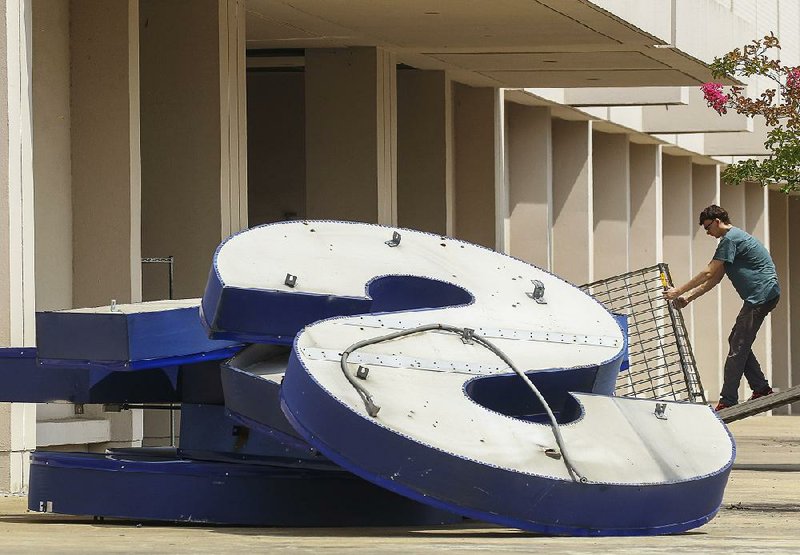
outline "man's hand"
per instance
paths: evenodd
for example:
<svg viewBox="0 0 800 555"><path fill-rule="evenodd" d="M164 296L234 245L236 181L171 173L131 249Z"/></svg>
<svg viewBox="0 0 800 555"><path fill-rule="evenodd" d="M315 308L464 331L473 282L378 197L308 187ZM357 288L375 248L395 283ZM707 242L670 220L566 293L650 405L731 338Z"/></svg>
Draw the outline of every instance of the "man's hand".
<svg viewBox="0 0 800 555"><path fill-rule="evenodd" d="M685 307L692 301L704 294L719 283L725 273L724 263L718 259L713 259L704 270L699 273L687 283L679 287L668 288L663 292L663 296L667 301L672 301L674 307L680 309Z"/></svg>
<svg viewBox="0 0 800 555"><path fill-rule="evenodd" d="M681 309L685 307L689 304L689 299L681 294L678 288L673 288L668 289L663 292L663 296L666 300L671 301L674 307L678 309Z"/></svg>
<svg viewBox="0 0 800 555"><path fill-rule="evenodd" d="M664 298L667 300L675 300L681 297L681 294L678 288L673 287L673 288L666 289L663 293Z"/></svg>
<svg viewBox="0 0 800 555"><path fill-rule="evenodd" d="M681 309L685 307L689 304L689 300L685 297L684 296L680 296L672 301L673 306L678 309Z"/></svg>

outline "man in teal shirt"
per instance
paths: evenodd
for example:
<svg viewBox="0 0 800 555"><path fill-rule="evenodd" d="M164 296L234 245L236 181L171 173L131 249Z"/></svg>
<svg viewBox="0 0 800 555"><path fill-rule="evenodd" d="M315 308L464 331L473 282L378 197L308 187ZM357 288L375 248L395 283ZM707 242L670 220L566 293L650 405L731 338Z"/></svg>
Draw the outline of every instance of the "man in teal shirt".
<svg viewBox="0 0 800 555"><path fill-rule="evenodd" d="M780 292L775 266L768 251L758 240L730 223L728 212L716 205L712 205L700 212L699 221L709 235L720 240L712 260L704 270L684 285L669 289L663 293L678 308L682 308L717 285L726 273L744 302L728 339L730 348L725 364L723 385L716 411L738 404L738 388L743 374L753 392L751 400L773 393L752 350L752 345L763 321L779 302Z"/></svg>

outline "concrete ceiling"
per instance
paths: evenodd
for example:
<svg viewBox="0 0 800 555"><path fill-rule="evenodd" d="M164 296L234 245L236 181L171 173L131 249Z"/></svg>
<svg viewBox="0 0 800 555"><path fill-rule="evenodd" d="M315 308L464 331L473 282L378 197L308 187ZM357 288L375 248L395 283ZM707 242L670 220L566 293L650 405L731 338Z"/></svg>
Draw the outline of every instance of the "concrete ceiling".
<svg viewBox="0 0 800 555"><path fill-rule="evenodd" d="M247 0L247 50L270 49L299 49L356 46L379 46L396 53L398 62L422 69L449 70L455 80L477 86L514 87L594 87L695 85L711 78L706 65L585 0Z"/></svg>

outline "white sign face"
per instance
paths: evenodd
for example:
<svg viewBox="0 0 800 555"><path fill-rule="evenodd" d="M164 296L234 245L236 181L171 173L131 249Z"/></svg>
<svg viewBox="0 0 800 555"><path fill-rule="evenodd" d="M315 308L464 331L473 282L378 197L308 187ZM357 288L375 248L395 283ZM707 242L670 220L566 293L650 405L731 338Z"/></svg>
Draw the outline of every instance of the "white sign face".
<svg viewBox="0 0 800 555"><path fill-rule="evenodd" d="M623 349L623 337L618 324L601 305L565 281L529 264L478 246L449 238L404 229L396 248L385 244L393 238L392 229L366 224L345 224L338 222L293 222L259 227L232 237L218 250L215 269L223 286L241 289L282 291L286 293L367 299L376 282L387 276L417 276L462 290L470 305L434 310L420 310L333 324L358 328L366 326L375 329L356 336L369 337L382 334L379 328L401 329L432 322L440 322L468 328L502 341L502 333L507 336L506 348L521 347L519 363L526 369L543 369L593 364L614 358ZM527 295L535 290L535 279L544 285L543 303L538 303ZM526 335L537 345L536 354L529 352ZM416 300L412 297L394 302L412 305ZM294 286L286 285L287 276L296 276ZM383 295L390 297L395 293L388 291Z"/></svg>
<svg viewBox="0 0 800 555"><path fill-rule="evenodd" d="M459 502L459 486L429 481L415 465L431 463L428 473L457 472L460 465L497 469L498 484L483 484L494 497L510 495L519 475L534 482L576 485L658 486L725 474L713 487L722 489L733 457L732 440L719 420L704 406L600 396L593 382L572 398L565 392L574 375L587 373L611 393L624 348L624 337L618 323L601 305L569 283L531 265L484 248L445 237L366 224L316 221L267 225L233 236L218 249L204 304L204 316L213 332L218 322L228 322L216 331L235 335L238 330L256 341L287 333L273 330L284 319L304 320L306 327L298 332L283 387L284 410L297 429L321 451L349 469L388 488L424 501L429 496L480 518L537 530L570 529L569 523L545 525L511 507L497 519L496 499L483 508L468 494ZM561 425L550 422L523 378L514 375L499 353L538 383L546 383ZM682 514L671 532L702 524L716 512L701 506L700 513ZM353 445L348 433L363 435L365 441L379 442L387 460ZM352 300L340 317L325 312L324 306ZM403 445L422 448L404 462ZM597 524L596 529L612 533L624 520L619 524ZM256 303L269 316L259 321L253 308ZM639 526L641 530L666 529L663 523ZM341 353L363 344L352 352L344 365ZM402 332L422 327L427 330L405 336ZM485 339L492 348L470 338L473 334ZM372 342L391 333L398 338ZM330 428L339 419L343 429ZM480 387L493 391L479 396ZM376 407L365 403L365 393ZM434 467L437 461L450 470ZM236 320L237 305L243 318Z"/></svg>

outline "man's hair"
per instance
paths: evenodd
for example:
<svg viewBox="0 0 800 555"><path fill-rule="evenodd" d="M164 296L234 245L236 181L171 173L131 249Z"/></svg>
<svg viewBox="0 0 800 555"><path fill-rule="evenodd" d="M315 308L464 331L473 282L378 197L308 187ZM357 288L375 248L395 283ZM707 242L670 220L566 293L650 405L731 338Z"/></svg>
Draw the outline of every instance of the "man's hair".
<svg viewBox="0 0 800 555"><path fill-rule="evenodd" d="M703 222L707 220L713 220L717 219L726 224L730 224L729 216L726 210L717 205L710 205L701 212L699 218L699 225L703 225Z"/></svg>

